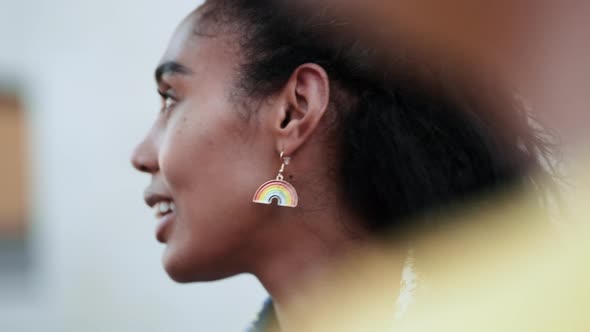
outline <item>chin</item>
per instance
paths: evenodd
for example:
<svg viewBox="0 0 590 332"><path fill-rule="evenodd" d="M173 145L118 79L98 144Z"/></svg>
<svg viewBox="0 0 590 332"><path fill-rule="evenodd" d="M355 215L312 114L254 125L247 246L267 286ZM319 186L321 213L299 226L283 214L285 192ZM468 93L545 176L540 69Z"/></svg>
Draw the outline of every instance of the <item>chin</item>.
<svg viewBox="0 0 590 332"><path fill-rule="evenodd" d="M236 274L228 273L220 273L220 266L216 266L216 264L206 264L203 262L200 263L193 259L191 260L185 259L180 255L176 254L172 248L167 248L162 259L163 267L170 278L174 281L182 284L196 282L205 282L216 281L234 276ZM223 260L215 260L218 262Z"/></svg>
<svg viewBox="0 0 590 332"><path fill-rule="evenodd" d="M164 269L170 278L174 281L178 283L188 283L197 281L191 270L192 266L186 260L182 259L175 254L173 248L167 247L165 252L162 258L162 262Z"/></svg>

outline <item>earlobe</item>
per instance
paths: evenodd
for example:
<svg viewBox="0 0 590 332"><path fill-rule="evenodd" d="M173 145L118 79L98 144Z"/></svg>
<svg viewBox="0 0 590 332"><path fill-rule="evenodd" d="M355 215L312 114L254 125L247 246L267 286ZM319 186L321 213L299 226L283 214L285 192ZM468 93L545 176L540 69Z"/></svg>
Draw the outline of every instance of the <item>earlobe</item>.
<svg viewBox="0 0 590 332"><path fill-rule="evenodd" d="M328 75L321 66L314 64L304 64L297 68L285 86L281 94L282 103L283 109L276 115L280 115L280 121L275 122L279 124L276 129L277 137L277 151L284 151L286 155L293 155L312 135L316 130L322 119L327 111L330 99L330 87Z"/></svg>

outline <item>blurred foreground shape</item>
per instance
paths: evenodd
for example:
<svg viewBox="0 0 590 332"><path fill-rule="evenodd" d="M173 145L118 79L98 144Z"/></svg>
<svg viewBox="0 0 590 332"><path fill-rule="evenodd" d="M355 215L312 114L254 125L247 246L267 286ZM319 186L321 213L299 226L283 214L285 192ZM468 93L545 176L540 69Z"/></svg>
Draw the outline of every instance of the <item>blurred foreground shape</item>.
<svg viewBox="0 0 590 332"><path fill-rule="evenodd" d="M26 245L28 226L27 177L26 178L27 162L26 124L23 107L18 95L10 91L4 91L0 89L0 152L2 156L0 164L0 272L13 270L20 271L27 267L27 252Z"/></svg>
<svg viewBox="0 0 590 332"><path fill-rule="evenodd" d="M451 218L454 222L447 227L433 232L415 234L413 245L418 287L408 311L398 319L394 319L395 302L389 294L396 270L391 268L393 261L400 256L396 250L368 253L366 257L356 257L343 263L343 268L329 278L313 281L312 286L315 291L309 300L318 304L299 314L307 320L307 331L376 331L425 332L490 331L521 332L525 331L546 332L590 332L590 240L590 208L587 204L590 198L590 174L586 173L574 177L581 185L574 200L568 202L575 213L563 218L559 226L540 223L538 218L545 218L536 203L537 197L526 191L518 191L494 197L497 204L492 208L483 210L469 206L437 218Z"/></svg>
<svg viewBox="0 0 590 332"><path fill-rule="evenodd" d="M590 1L527 1L472 2L460 0L448 2L424 1L357 1L334 0L326 2L339 7L339 19L350 23L348 31L386 55L384 61L397 60L401 44L419 48L433 61L448 57L459 71L471 66L480 69L479 74L524 100L533 115L561 139L563 155L554 155L552 162L565 161L567 171L564 178L540 180L559 183L559 212L539 210L540 197L531 187L488 198L487 209L468 205L435 218L450 219L446 228L412 235L418 279L418 288L411 309L399 320L394 320L395 297L390 294L397 271L389 266L399 257L399 252L369 253L363 258L356 257L343 263L343 268L332 278L313 281L313 308L300 314L308 323L307 331L394 331L413 332L500 331L517 332L590 331L590 130L590 101L588 91L590 84L590 27Z"/></svg>

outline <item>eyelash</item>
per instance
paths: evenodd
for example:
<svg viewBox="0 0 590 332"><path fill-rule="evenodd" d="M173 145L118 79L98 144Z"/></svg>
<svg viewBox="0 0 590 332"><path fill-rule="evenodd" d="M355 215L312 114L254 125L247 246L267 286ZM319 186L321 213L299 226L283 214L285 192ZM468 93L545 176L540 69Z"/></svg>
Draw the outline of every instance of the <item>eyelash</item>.
<svg viewBox="0 0 590 332"><path fill-rule="evenodd" d="M165 112L169 112L173 108L177 101L175 97L173 97L167 90L166 92L158 91L159 95L163 98L164 102L164 106L162 107L162 111Z"/></svg>

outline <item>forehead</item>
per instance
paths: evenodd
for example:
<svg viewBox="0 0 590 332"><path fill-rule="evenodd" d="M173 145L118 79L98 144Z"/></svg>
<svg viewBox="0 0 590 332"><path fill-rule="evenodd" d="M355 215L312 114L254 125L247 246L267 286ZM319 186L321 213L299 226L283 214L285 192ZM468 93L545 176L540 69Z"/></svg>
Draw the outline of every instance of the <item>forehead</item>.
<svg viewBox="0 0 590 332"><path fill-rule="evenodd" d="M192 13L180 23L171 38L167 48L162 58L161 63L171 61L178 62L196 71L200 67L215 64L219 65L221 62L230 63L234 62L237 52L231 45L236 43L231 42L232 36L221 29L212 28L213 24L204 21L201 14L202 8Z"/></svg>

